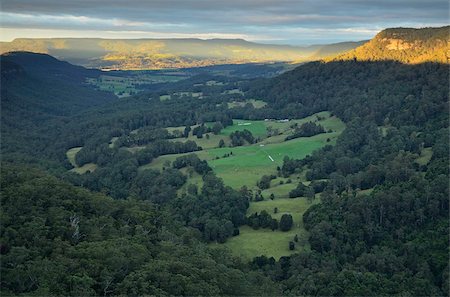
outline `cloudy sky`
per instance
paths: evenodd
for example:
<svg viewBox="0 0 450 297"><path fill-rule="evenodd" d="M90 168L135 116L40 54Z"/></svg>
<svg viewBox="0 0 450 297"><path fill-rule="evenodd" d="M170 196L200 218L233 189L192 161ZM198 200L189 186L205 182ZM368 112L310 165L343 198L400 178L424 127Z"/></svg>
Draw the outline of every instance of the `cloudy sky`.
<svg viewBox="0 0 450 297"><path fill-rule="evenodd" d="M448 25L449 21L447 0L222 0L43 0L1 0L0 17L1 29L0 40L7 41L20 37L92 37L115 38L182 38L187 37L210 38L239 38L266 43L293 44L300 45L369 39L382 29L389 27L419 27Z"/></svg>

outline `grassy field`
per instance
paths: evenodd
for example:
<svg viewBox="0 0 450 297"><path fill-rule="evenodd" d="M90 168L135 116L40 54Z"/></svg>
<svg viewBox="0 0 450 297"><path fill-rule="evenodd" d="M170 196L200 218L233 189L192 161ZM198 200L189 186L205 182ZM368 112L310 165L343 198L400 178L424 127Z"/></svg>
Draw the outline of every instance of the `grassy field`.
<svg viewBox="0 0 450 297"><path fill-rule="evenodd" d="M74 168L69 171L71 171L79 174L83 174L89 171L93 172L97 167L97 165L93 163L84 164L84 165L80 167L76 164L75 159L76 154L83 148L81 147L76 147L69 149L66 153L67 158Z"/></svg>
<svg viewBox="0 0 450 297"><path fill-rule="evenodd" d="M331 117L329 112L324 111L302 119L295 119L287 122L283 122L272 120L265 121L259 120L233 120L233 125L224 128L219 135L228 136L233 132L238 131L249 130L255 136L261 138L261 144L278 143L283 142L286 136L293 134L294 129L291 127L296 124L299 125L306 122L313 121L323 126L328 131L329 129L339 134L344 130L345 124L339 119L335 117ZM218 142L222 137L217 137L209 142L205 138L199 139L192 135L192 131L191 131L188 139L182 138L173 139L176 141L181 141L192 140L198 142L198 144L204 148L213 148L218 147ZM178 127L167 127L166 129L170 132L177 130L184 131L185 126L180 126ZM278 129L279 135L275 135L268 137L268 129ZM211 127L214 123L205 123L205 125ZM319 116L323 119L317 122L317 116ZM228 138L222 138L227 144ZM211 133L209 133L211 138L215 136ZM192 129L199 125L193 125ZM331 137L335 134L330 133ZM199 142L207 142L202 144ZM211 144L215 144L215 146L211 146Z"/></svg>
<svg viewBox="0 0 450 297"><path fill-rule="evenodd" d="M143 73L136 75L124 76L106 75L102 75L96 79L88 79L87 82L95 86L100 90L113 92L119 97L124 97L132 95L137 93L140 91L137 87L140 85L148 85L156 83L167 82L174 82L186 78L182 76L176 75L166 75L155 73Z"/></svg>
<svg viewBox="0 0 450 297"><path fill-rule="evenodd" d="M235 188L239 188L245 185L252 187L256 186L256 182L264 175L276 174L276 167L282 165L284 156L300 159L328 143L332 143L332 141L327 142L327 138L333 138L334 142L337 136L336 132L316 135L311 137L300 138L278 143L271 143L263 146L256 144L249 146L216 148L212 149L205 149L201 151L195 152L201 159L206 160L213 169L216 174L224 180L225 184ZM174 161L176 158L186 154L163 155L152 161L152 163L142 166L143 169L150 168L162 168L163 164ZM230 153L228 158L223 156Z"/></svg>
<svg viewBox="0 0 450 297"><path fill-rule="evenodd" d="M199 99L203 98L203 93L201 92L176 92L171 95L165 94L167 95L160 95L160 101L164 101L172 99L172 96L181 97L187 96L188 97L199 98Z"/></svg>
<svg viewBox="0 0 450 297"><path fill-rule="evenodd" d="M161 95L160 97L160 101L164 101L169 100L171 99L171 95Z"/></svg>
<svg viewBox="0 0 450 297"><path fill-rule="evenodd" d="M293 216L294 224L290 231L284 232L278 230L272 231L269 229L261 229L255 230L247 226L240 227L240 235L228 239L224 246L228 247L234 254L248 260L261 255L278 259L282 256L286 256L299 251L309 249L308 241L308 234L303 225L302 217L305 211L312 205L319 202L318 198L309 203L306 198L296 198L294 199L279 199L256 202L252 202L247 212L248 216L255 212L259 213L263 210L267 211L271 216L279 220L283 214L288 213ZM293 252L289 250L289 241L293 241L296 234L300 240L296 244L296 248ZM274 214L274 207L278 207L278 213Z"/></svg>
<svg viewBox="0 0 450 297"><path fill-rule="evenodd" d="M112 140L111 138L109 145L108 143L109 148L113 148L115 144L115 142L120 138L118 137L112 137Z"/></svg>
<svg viewBox="0 0 450 297"><path fill-rule="evenodd" d="M225 137L224 135L215 135L212 133L208 133L203 135L203 138L197 138L197 137L190 134L188 138L180 138L170 139L170 141L172 141L177 142L175 141L185 142L189 140L191 141L195 141L196 142L198 146L200 146L204 149L208 149L217 148L219 143L221 139L224 140L225 145L227 146L231 143L229 137Z"/></svg>
<svg viewBox="0 0 450 297"><path fill-rule="evenodd" d="M255 186L257 181L264 175L276 174L276 167L283 165L283 157L288 156L291 158L301 159L327 143L322 134L307 138L300 138L280 143L269 144L264 146L256 145L231 148L212 149L207 151L210 160L209 164L218 176L222 178L226 184L234 188L239 188L245 185L252 187ZM233 153L230 157L222 158L223 154ZM217 155L221 159L214 159Z"/></svg>
<svg viewBox="0 0 450 297"><path fill-rule="evenodd" d="M192 132L193 129L199 125L196 125L191 127L188 138L183 137L179 138L170 139L170 141L174 141L185 142L189 140L194 141L200 146L205 149L217 148L221 139L224 140L226 146L229 146L230 142L230 138L223 135L215 135L212 133L207 133L203 135L203 138L197 138L197 136L193 135ZM178 131L183 132L186 126L181 126L179 127L167 127L166 129L171 133L178 130ZM205 126L212 125L212 123L206 123Z"/></svg>
<svg viewBox="0 0 450 297"><path fill-rule="evenodd" d="M69 149L66 153L66 155L69 161L72 165L72 166L76 167L77 165L75 161L75 157L78 152L83 148L81 147L76 147Z"/></svg>
<svg viewBox="0 0 450 297"><path fill-rule="evenodd" d="M224 94L237 94L244 95L244 91L243 93L240 89L236 88L236 89L227 90L221 93Z"/></svg>
<svg viewBox="0 0 450 297"><path fill-rule="evenodd" d="M329 112L325 111L300 119L295 119L287 121L268 120L266 121L258 120L254 121L248 120L233 120L234 125L224 128L221 132L222 135L228 135L235 131L242 131L245 129L249 130L255 136L262 138L268 137L268 130L278 130L279 136L278 138L273 136L269 138L269 142L282 142L286 136L292 134L294 130L293 126L302 124L310 121L315 122L323 126L325 130L331 130L339 133L343 131L346 125L341 120L334 116L331 116ZM321 120L317 120L317 116L321 118Z"/></svg>
<svg viewBox="0 0 450 297"><path fill-rule="evenodd" d="M80 167L77 167L70 170L70 171L74 172L78 174L83 174L89 171L92 172L96 170L97 169L97 165L93 163L87 163Z"/></svg>
<svg viewBox="0 0 450 297"><path fill-rule="evenodd" d="M251 121L235 120L233 126L226 127L219 135L211 135L209 140L205 137L202 139L196 139L190 135L188 139L196 141L199 145L203 147L203 150L195 153L202 159L207 160L209 164L218 176L224 180L225 184L235 188L239 188L245 185L251 187L255 187L258 180L264 175L276 174L276 167L282 165L284 156L292 158L300 159L327 144L334 144L336 139L346 126L340 120L334 117L329 117L329 113L323 112L318 115L325 118L319 122L326 130L330 129L334 132L320 134L310 137L298 138L288 141L284 141L285 138L292 129L290 126L294 123L300 123L316 119L312 116L304 119L287 122L261 121ZM230 147L218 148L216 147L221 137L229 135L232 131L247 129L251 130L254 135L264 137L267 132L267 128L269 125L283 131L284 134L266 138L259 143L251 145L231 148ZM143 166L142 168L162 168L163 164L171 162L183 154L178 154L174 155L167 155L156 158L152 163ZM167 130L176 129L180 129L185 127L173 127ZM223 156L230 154L227 158ZM183 139L175 139L181 141Z"/></svg>
<svg viewBox="0 0 450 297"><path fill-rule="evenodd" d="M267 130L264 121L256 120L257 121L243 120L233 120L233 124L232 126L228 126L223 129L222 130L220 134L223 135L229 135L233 132L238 131L248 130L254 135L252 136L261 137L266 137L267 135Z"/></svg>
<svg viewBox="0 0 450 297"><path fill-rule="evenodd" d="M228 103L228 108L240 107L244 107L245 105L249 103L253 105L254 108L258 109L262 108L267 105L267 103L261 100L249 99L251 100L239 101L233 101Z"/></svg>
<svg viewBox="0 0 450 297"><path fill-rule="evenodd" d="M420 156L415 160L416 163L420 165L427 165L431 159L433 154L432 148L430 147L431 148L426 148L422 149Z"/></svg>
<svg viewBox="0 0 450 297"><path fill-rule="evenodd" d="M262 196L266 198L270 197L271 194L275 194L274 195L276 199L281 198L289 198L289 192L296 188L298 184L299 180L294 178L291 183L285 183L281 185L276 185L272 186L268 189L262 191ZM273 185L274 181L272 181Z"/></svg>
<svg viewBox="0 0 450 297"><path fill-rule="evenodd" d="M222 178L225 184L237 189L245 185L255 190L257 181L264 175L277 174L276 167L282 165L284 156L300 159L327 144L334 144L337 138L345 127L344 123L335 117L331 117L327 111L306 118L284 122L275 120L259 121L234 120L234 124L222 130L219 135L211 135L209 139L204 138L199 140L190 135L188 139L195 141L205 149L196 153L200 158L207 161L218 177ZM284 213L290 213L294 220L294 226L289 232L275 231L268 229L261 229L255 230L247 226L241 226L240 235L228 239L226 243L220 246L228 247L236 255L248 260L256 256L264 255L278 259L282 256L286 256L298 251L309 249L307 231L303 228L302 217L305 211L313 204L320 202L318 197L311 202L304 198L288 199L289 192L296 187L299 181L305 182L304 172L285 178L278 177L271 182L271 187L262 192L265 201L251 202L247 215L264 210L279 220ZM262 138L259 143L245 146L217 148L218 141L223 137L229 140L228 136L235 131L249 129L253 135ZM299 125L309 121L319 122L328 132L310 137L298 138L285 141L286 136L293 132L295 124ZM168 165L178 157L185 154L161 156L149 164L141 167L141 169L151 168L160 169ZM199 175L191 172L187 169L183 169L189 177L187 183L179 192L185 191L188 184L195 184L201 186L202 181ZM294 240L296 234L299 238L294 251L289 251L289 242ZM278 129L277 134L268 138L268 131ZM183 131L184 127L170 127L169 131L176 129ZM274 201L268 199L272 193L275 197ZM278 212L274 214L274 208L278 208ZM218 246L215 242L212 246ZM286 182L290 179L291 183Z"/></svg>
<svg viewBox="0 0 450 297"><path fill-rule="evenodd" d="M368 188L370 189L361 190L357 192L357 195L369 195L373 192L374 188Z"/></svg>
<svg viewBox="0 0 450 297"><path fill-rule="evenodd" d="M179 189L178 194L179 194L183 193L187 191L188 185L193 184L197 186L199 190L200 192L200 190L203 185L203 183L202 176L195 172L193 168L192 167L188 167L186 168L182 168L180 171L188 177L188 179L186 183Z"/></svg>

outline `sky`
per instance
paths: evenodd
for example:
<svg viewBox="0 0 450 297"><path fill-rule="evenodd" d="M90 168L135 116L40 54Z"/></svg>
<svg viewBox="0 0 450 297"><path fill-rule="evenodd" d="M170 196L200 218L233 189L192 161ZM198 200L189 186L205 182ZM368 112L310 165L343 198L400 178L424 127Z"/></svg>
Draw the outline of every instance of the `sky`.
<svg viewBox="0 0 450 297"><path fill-rule="evenodd" d="M265 43L300 45L319 44L370 39L382 29L393 27L433 27L449 25L449 4L447 0L222 0L49 0L1 0L0 15L0 41L10 41L16 38L85 37L112 38L238 38Z"/></svg>

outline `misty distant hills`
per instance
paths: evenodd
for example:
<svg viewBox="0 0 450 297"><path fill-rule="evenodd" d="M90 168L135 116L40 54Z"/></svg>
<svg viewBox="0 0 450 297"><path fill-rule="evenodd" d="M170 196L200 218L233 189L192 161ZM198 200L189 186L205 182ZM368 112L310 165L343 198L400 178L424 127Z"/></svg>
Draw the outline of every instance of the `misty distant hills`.
<svg viewBox="0 0 450 297"><path fill-rule="evenodd" d="M93 68L130 70L135 69L155 69L196 67L225 64L232 64L276 62L306 62L340 54L363 44L365 42L346 42L334 44L305 46L296 46L265 44L250 42L240 39L212 39L208 40L196 39L110 39L76 38L26 39L21 38L13 41L0 43L0 53L15 51L24 51L48 54L57 58L79 65Z"/></svg>

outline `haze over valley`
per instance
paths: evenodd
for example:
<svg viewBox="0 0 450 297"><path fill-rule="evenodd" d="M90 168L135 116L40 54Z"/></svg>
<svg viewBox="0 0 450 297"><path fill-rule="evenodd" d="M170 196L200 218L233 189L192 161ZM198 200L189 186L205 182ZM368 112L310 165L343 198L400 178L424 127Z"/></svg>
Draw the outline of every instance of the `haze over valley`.
<svg viewBox="0 0 450 297"><path fill-rule="evenodd" d="M240 39L211 39L207 40L195 39L141 39L137 40L121 39L112 40L108 39L57 38L53 39L16 39L11 42L0 42L0 53L15 51L25 51L49 54L62 60L86 67L94 68L122 70L137 70L196 67L226 64L283 62L297 63L315 60L345 52L364 43L362 42L345 42L336 44L304 46L288 46L269 44L261 44L250 42Z"/></svg>

